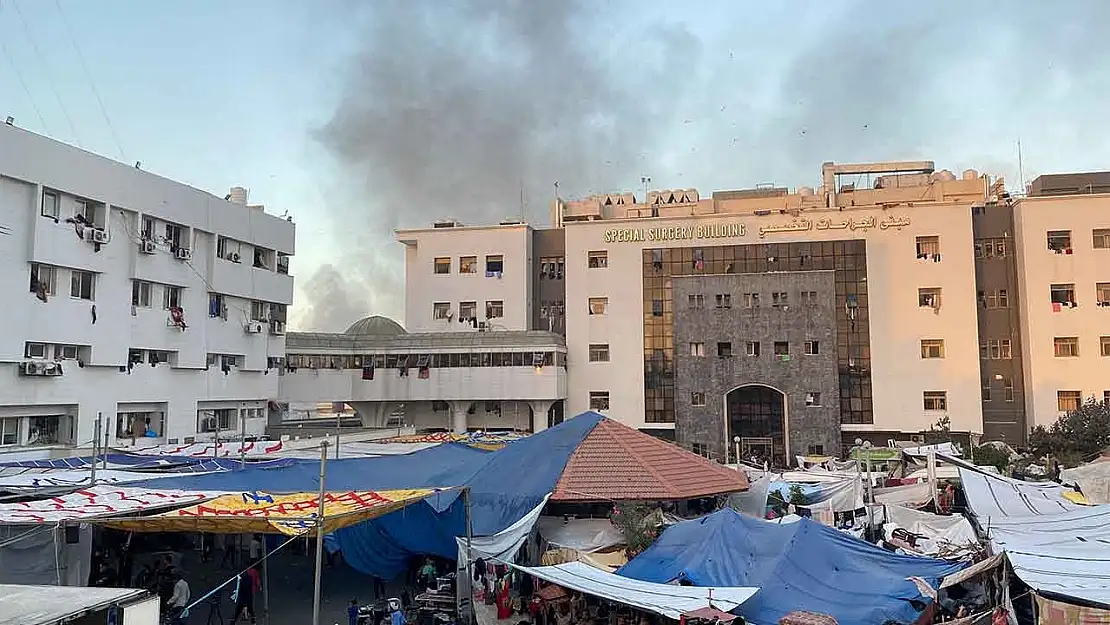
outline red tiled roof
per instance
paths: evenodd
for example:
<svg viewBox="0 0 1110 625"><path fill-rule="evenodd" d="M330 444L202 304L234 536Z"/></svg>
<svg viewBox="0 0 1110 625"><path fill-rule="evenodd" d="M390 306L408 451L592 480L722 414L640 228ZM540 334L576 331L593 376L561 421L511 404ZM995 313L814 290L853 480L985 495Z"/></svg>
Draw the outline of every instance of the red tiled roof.
<svg viewBox="0 0 1110 625"><path fill-rule="evenodd" d="M682 500L747 490L748 482L743 472L730 469L647 434L606 418L601 420L571 455L552 496L552 501L599 501Z"/></svg>

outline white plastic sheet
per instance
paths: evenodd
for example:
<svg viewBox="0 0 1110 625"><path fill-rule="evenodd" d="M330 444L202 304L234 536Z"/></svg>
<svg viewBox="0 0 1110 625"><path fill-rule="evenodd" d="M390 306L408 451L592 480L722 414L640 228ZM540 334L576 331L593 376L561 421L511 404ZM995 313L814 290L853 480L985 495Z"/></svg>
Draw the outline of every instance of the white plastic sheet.
<svg viewBox="0 0 1110 625"><path fill-rule="evenodd" d="M926 536L927 540L919 544L920 552L925 555L934 555L940 552L942 546L947 545L958 548L978 545L978 538L974 529L964 515L943 516L899 506L886 506L885 511L887 522L884 526L884 532L889 540L891 530L900 527L916 535Z"/></svg>
<svg viewBox="0 0 1110 625"><path fill-rule="evenodd" d="M550 544L556 547L571 549L587 553L593 552L624 544L625 540L623 533L607 519L565 519L561 517L541 516L536 525L538 533Z"/></svg>
<svg viewBox="0 0 1110 625"><path fill-rule="evenodd" d="M1089 502L1097 504L1110 504L1110 461L1103 460L1061 471L1061 478L1065 483L1078 485Z"/></svg>
<svg viewBox="0 0 1110 625"><path fill-rule="evenodd" d="M732 611L756 594L758 588L736 587L722 587L712 588L652 583L628 578L605 572L580 562L570 562L564 564L542 567L514 567L526 573L560 586L657 614L675 620L680 619L681 615L708 606L711 595L715 607L724 611Z"/></svg>
<svg viewBox="0 0 1110 625"><path fill-rule="evenodd" d="M747 475L749 479L749 487L747 491L729 495L729 505L743 514L757 518L764 518L766 514L768 491L773 477L770 473L753 471L749 471Z"/></svg>
<svg viewBox="0 0 1110 625"><path fill-rule="evenodd" d="M921 482L913 484L874 489L873 494L875 501L882 504L912 507L918 507L924 505L932 500L932 491L929 482Z"/></svg>
<svg viewBox="0 0 1110 625"><path fill-rule="evenodd" d="M61 521L108 517L173 507L182 507L203 502L223 494L218 492L159 490L129 487L95 486L58 497L43 500L12 503L0 503L0 524L51 524Z"/></svg>
<svg viewBox="0 0 1110 625"><path fill-rule="evenodd" d="M975 469L960 466L959 472L966 499L969 507L982 524L983 519L1001 517L1021 517L1059 514L1082 507L1065 499L1063 495L1066 489L1058 484L1051 482L1041 483L1027 482L996 475L990 475Z"/></svg>

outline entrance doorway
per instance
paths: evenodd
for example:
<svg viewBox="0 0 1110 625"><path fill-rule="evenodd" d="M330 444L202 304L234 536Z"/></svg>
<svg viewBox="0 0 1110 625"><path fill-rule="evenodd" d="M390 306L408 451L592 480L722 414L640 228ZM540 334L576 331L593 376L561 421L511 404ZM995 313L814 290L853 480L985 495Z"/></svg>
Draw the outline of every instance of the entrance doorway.
<svg viewBox="0 0 1110 625"><path fill-rule="evenodd" d="M728 422L730 442L739 436L742 459L759 463L768 462L773 466L786 466L785 423L785 395L776 389L763 385L745 385L732 390L726 396L726 411Z"/></svg>

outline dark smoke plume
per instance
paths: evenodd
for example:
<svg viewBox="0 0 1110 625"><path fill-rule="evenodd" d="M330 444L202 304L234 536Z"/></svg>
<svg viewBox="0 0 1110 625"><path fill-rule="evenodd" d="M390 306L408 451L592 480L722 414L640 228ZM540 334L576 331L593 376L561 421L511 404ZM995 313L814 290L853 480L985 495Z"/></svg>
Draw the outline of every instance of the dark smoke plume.
<svg viewBox="0 0 1110 625"><path fill-rule="evenodd" d="M339 318L376 312L398 315L402 307L403 264L402 246L392 240L393 228L427 226L438 217L456 217L465 223L482 224L522 214L521 195L527 200L526 219L545 226L555 181L563 195L578 195L603 188L635 186L643 166L658 147L673 116L673 102L683 86L676 79L696 61L701 45L682 28L660 26L621 40L596 25L606 19L592 10L601 3L572 1L490 0L436 1L406 0L373 3L361 36L366 46L352 63L342 99L332 119L315 134L356 187L348 190L353 200L329 206L341 251L337 252L345 282L318 275L310 277L305 287L328 294L300 324L307 329L337 330ZM375 310L329 312L327 299L355 302L370 298L343 292L348 289L373 292ZM613 47L623 50L619 63L608 55Z"/></svg>

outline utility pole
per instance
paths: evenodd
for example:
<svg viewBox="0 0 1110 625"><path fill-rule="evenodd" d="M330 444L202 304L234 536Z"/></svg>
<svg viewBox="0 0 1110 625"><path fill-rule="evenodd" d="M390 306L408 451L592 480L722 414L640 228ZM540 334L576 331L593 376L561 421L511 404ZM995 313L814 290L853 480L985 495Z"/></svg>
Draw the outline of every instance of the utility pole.
<svg viewBox="0 0 1110 625"><path fill-rule="evenodd" d="M320 482L318 510L316 522L316 546L313 615L312 625L320 625L320 616L322 563L324 543L325 497L326 490L325 486L327 451L328 443L324 440L321 444L321 451L319 481Z"/></svg>
<svg viewBox="0 0 1110 625"><path fill-rule="evenodd" d="M246 436L245 431L245 411L241 406L239 411L240 431L240 456L241 468L245 461L245 440Z"/></svg>
<svg viewBox="0 0 1110 625"><path fill-rule="evenodd" d="M90 487L95 487L96 483L96 471L98 460L98 450L100 442L100 437L102 413L98 412L94 427L94 433L90 481Z"/></svg>

